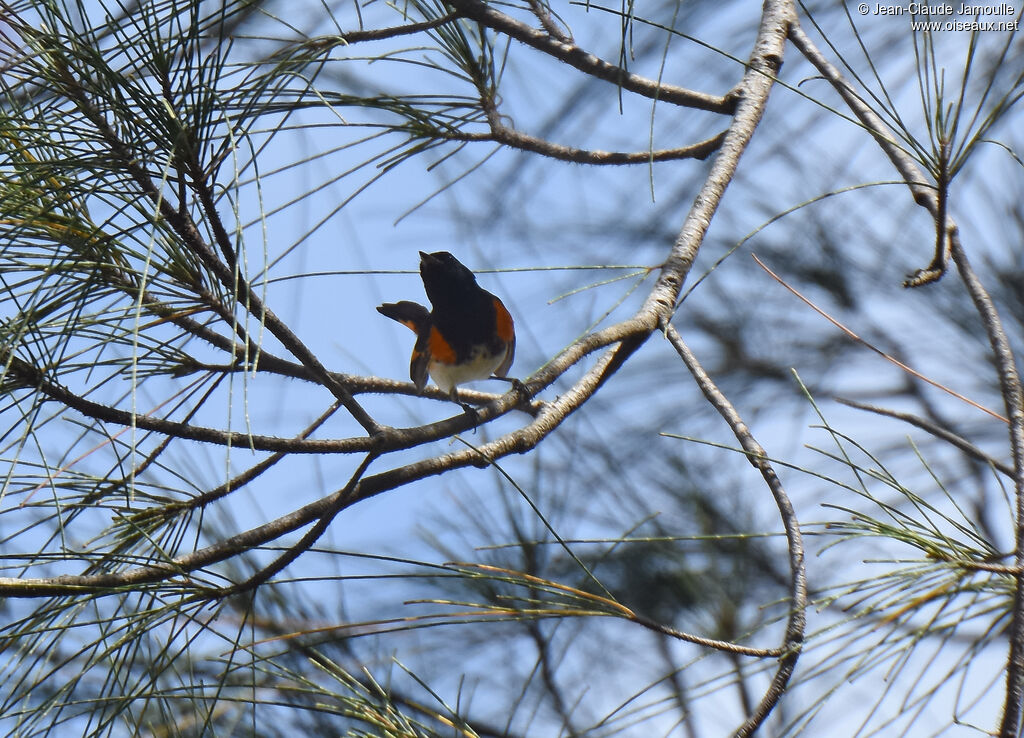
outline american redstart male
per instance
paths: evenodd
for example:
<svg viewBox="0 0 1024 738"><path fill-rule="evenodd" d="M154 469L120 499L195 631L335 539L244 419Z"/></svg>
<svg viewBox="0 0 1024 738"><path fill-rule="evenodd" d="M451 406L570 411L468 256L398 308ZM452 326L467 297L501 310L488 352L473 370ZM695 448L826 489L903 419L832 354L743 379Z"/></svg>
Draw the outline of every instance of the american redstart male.
<svg viewBox="0 0 1024 738"><path fill-rule="evenodd" d="M410 363L410 377L420 391L426 386L428 376L459 405L457 385L493 376L505 377L513 362L515 347L515 336L513 319L499 298L479 286L473 273L448 252L425 253L420 251L420 273L432 310L410 301L382 304L376 308L380 313L409 327L417 336Z"/></svg>

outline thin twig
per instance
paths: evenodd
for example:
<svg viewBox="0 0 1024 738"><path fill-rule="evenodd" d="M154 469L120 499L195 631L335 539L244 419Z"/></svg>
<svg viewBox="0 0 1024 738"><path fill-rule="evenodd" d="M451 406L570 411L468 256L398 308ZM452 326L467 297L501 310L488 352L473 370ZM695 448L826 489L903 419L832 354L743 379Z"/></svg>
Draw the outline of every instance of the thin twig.
<svg viewBox="0 0 1024 738"><path fill-rule="evenodd" d="M943 427L932 421L913 414L898 411L836 396L836 401L847 406L904 421L921 429L936 437L949 443L962 451L975 460L992 467L1011 478L1015 475L1013 468L1005 463L992 457L959 435Z"/></svg>
<svg viewBox="0 0 1024 738"><path fill-rule="evenodd" d="M490 128L490 134L466 133L454 130L443 129L442 134L446 139L464 141L493 141L510 147L564 161L583 164L600 165L646 164L688 158L704 160L720 147L725 137L724 131L709 139L678 148L632 152L612 152L582 149L558 144L520 132L504 123L492 95L482 95L480 102Z"/></svg>
<svg viewBox="0 0 1024 738"><path fill-rule="evenodd" d="M631 165L687 159L704 160L718 148L724 139L724 132L690 145L669 149L627 152L615 152L580 148L559 144L523 133L501 123L497 117L488 116L491 131L487 133L468 133L452 129L440 129L437 136L452 141L478 142L483 141L499 143L508 147L541 155L557 160L580 164L599 165Z"/></svg>
<svg viewBox="0 0 1024 738"><path fill-rule="evenodd" d="M786 653L786 648L759 648L744 646L733 642L707 638L684 632L634 613L630 620L654 632L679 640L734 655L739 655L757 658L777 658Z"/></svg>
<svg viewBox="0 0 1024 738"><path fill-rule="evenodd" d="M854 341L862 345L898 367L910 375L935 387L1002 422L1008 422L1007 418L993 411L936 381L920 373L889 354L883 351L861 337L822 309L789 284L762 262L756 255L752 254L752 258L765 272L799 299L839 329Z"/></svg>
<svg viewBox="0 0 1024 738"><path fill-rule="evenodd" d="M29 388L93 419L159 433L172 437L219 445L293 454L350 453L367 452L377 448L386 451L405 449L462 432L524 405L514 391L498 396L479 393L460 395L471 399L475 396L495 400L477 410L474 418L463 412L448 419L412 428L387 428L376 437L360 436L336 439L309 439L302 436L289 438L223 430L126 411L87 399L46 377L42 371L22 359L10 358L7 372L9 380L17 380L22 387ZM388 387L407 383L384 383Z"/></svg>
<svg viewBox="0 0 1024 738"><path fill-rule="evenodd" d="M257 572L245 581L233 586L221 589L217 594L218 597L230 597L255 589L285 568L316 543L325 532L330 524L344 507L347 499L356 486L368 467L378 455L370 452L366 456L353 473L343 489L333 495L334 501L321 515L314 526L297 542L270 564Z"/></svg>
<svg viewBox="0 0 1024 738"><path fill-rule="evenodd" d="M177 509L193 509L207 505L236 490L243 488L290 454L283 452L277 452L220 485L174 505ZM296 437L300 439L306 439L337 411L339 404L335 402ZM162 513L164 509L159 509L155 512Z"/></svg>
<svg viewBox="0 0 1024 738"><path fill-rule="evenodd" d="M289 58L294 56L295 52L307 49L319 53L333 49L339 46L348 46L363 42L376 41L419 33L439 27L457 18L457 14L449 12L436 18L424 21L384 28L347 31L340 34L317 36L288 47L271 58L280 57L287 54Z"/></svg>
<svg viewBox="0 0 1024 738"><path fill-rule="evenodd" d="M916 203L927 209L934 219L938 219L940 209L935 186L931 183L914 158L903 149L887 125L861 97L845 79L839 70L822 53L794 19L789 29L789 37L793 44L832 86L880 147L903 178ZM904 282L904 286L915 287L934 281L943 274L922 269ZM945 221L945 229L955 228L955 222L947 215ZM937 222L937 229L942 225Z"/></svg>
<svg viewBox="0 0 1024 738"><path fill-rule="evenodd" d="M551 36L565 43L572 43L572 37L565 33L554 19L549 8L544 0L528 0L531 10L538 19L543 29Z"/></svg>

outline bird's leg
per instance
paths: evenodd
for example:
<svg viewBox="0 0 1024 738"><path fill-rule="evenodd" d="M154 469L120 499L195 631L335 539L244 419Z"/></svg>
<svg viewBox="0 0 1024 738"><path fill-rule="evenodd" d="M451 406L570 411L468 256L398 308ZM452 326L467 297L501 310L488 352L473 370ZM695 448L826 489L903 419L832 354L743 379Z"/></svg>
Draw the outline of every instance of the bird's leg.
<svg viewBox="0 0 1024 738"><path fill-rule="evenodd" d="M475 423L479 423L479 416L478 412L475 408L460 400L458 394L457 386L453 386L449 394L450 399L457 404L462 407L465 413L473 417Z"/></svg>

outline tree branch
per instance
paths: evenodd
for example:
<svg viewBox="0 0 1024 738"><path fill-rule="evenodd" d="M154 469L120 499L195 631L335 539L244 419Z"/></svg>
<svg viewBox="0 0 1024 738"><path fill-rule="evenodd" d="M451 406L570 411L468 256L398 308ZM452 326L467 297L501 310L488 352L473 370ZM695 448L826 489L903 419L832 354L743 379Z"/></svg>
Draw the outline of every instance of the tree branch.
<svg viewBox="0 0 1024 738"><path fill-rule="evenodd" d="M916 203L927 209L936 220L940 244L944 235L961 278L984 325L992 350L1008 420L1016 500L1016 568L1024 569L1024 402L1019 374L1010 346L994 303L970 265L959 238L958 226L946 212L935 187L931 185L915 161L898 144L886 125L855 92L794 21L790 28L790 40L831 84L871 134L907 183ZM1004 738L1018 737L1024 693L1024 576L1017 574L1015 583L1004 709L999 735ZM940 254L932 264L909 278L903 285L918 286L942 277L944 264L937 266Z"/></svg>
<svg viewBox="0 0 1024 738"><path fill-rule="evenodd" d="M1009 421L1009 440L1012 453L1016 502L1015 539L1015 565L1018 570L1024 570L1024 398L1019 374L1012 349L993 301L973 270L960 242L958 231L954 230L950 234L951 255L985 328L991 347L999 379L1000 388ZM1000 730L1000 738L1015 738L1020 735L1021 712L1024 701L1024 577L1018 572L1015 583L1006 684L1006 696Z"/></svg>
<svg viewBox="0 0 1024 738"><path fill-rule="evenodd" d="M709 95L644 78L628 72L593 55L570 42L559 39L544 31L538 30L499 11L482 0L445 0L460 15L506 35L555 58L593 77L607 81L636 94L674 104L727 115L732 114L736 107L736 99L733 95L722 97Z"/></svg>
<svg viewBox="0 0 1024 738"><path fill-rule="evenodd" d="M369 466L378 456L371 452L364 458L343 489L333 495L334 502L322 513L314 526L296 543L269 565L257 572L244 582L220 590L217 597L229 597L255 589L285 568L313 545L326 531L330 524L346 505L347 499Z"/></svg>
<svg viewBox="0 0 1024 738"><path fill-rule="evenodd" d="M448 419L412 428L386 428L375 438L364 436L340 439L311 440L303 437L287 438L216 429L139 414L111 407L85 398L46 378L42 371L22 359L11 357L6 374L8 382L17 382L19 387L38 391L47 397L96 420L153 431L172 437L220 445L294 454L344 453L367 452L379 447L383 452L408 448L473 428L521 406L522 402L514 390L498 397L482 393L459 393L464 398L484 397L493 401L478 410L474 418L463 412ZM378 379L372 386L389 387L407 384ZM451 401L437 389L437 397Z"/></svg>
<svg viewBox="0 0 1024 738"><path fill-rule="evenodd" d="M490 133L466 133L445 129L439 134L447 140L462 141L492 141L513 148L542 155L553 159L575 163L597 165L619 165L642 164L690 158L704 160L720 147L726 132L720 133L709 139L678 148L631 152L610 152L599 150L589 150L558 144L526 134L504 124L493 100L484 97L481 101L490 129Z"/></svg>
<svg viewBox="0 0 1024 738"><path fill-rule="evenodd" d="M839 70L826 58L802 29L795 18L789 29L789 37L793 44L832 86L874 139L905 181L916 203L928 210L934 219L940 218L940 209L935 187L928 179L917 163L899 144L886 124L857 93L844 78ZM934 262L929 267L918 271L904 282L904 286L915 287L934 281L941 277L944 269L936 270ZM947 215L945 221L947 231L957 228L955 222Z"/></svg>
<svg viewBox="0 0 1024 738"><path fill-rule="evenodd" d="M708 401L720 414L732 430L752 465L760 472L775 500L787 537L790 567L790 610L779 667L765 696L743 726L736 732L737 736L752 736L774 708L784 692L801 652L806 624L807 586L802 535L794 509L763 447L758 443L741 417L728 399L713 382L672 324L665 322L664 327L666 337L681 357Z"/></svg>
<svg viewBox="0 0 1024 738"><path fill-rule="evenodd" d="M940 439L949 443L960 450L971 458L983 464L989 465L1009 477L1013 478L1014 474L1013 468L989 455L961 436L945 428L930 420L911 414L839 397L835 397L836 401L847 406L900 420L917 427Z"/></svg>
<svg viewBox="0 0 1024 738"><path fill-rule="evenodd" d="M95 593L115 593L127 588L168 580L217 563L309 524L342 503L338 511L381 493L416 480L465 466L486 466L489 461L514 452L526 452L553 431L566 417L589 397L607 359L607 354L572 388L547 405L528 426L478 448L427 459L364 478L351 490L344 488L272 521L190 553L171 558L164 563L97 575L67 575L43 578L0 578L0 596L27 598L47 596L65 596L76 591ZM581 358L593 351L622 339L635 326L629 321L592 335L565 350L542 375L540 382L550 382ZM419 436L433 428L440 432L439 438L451 436L453 423L473 428L473 422L463 413L455 418L408 431L390 428L385 433L395 438ZM515 407L519 400L513 391L480 410L480 414L504 412ZM368 448L351 448L352 451L373 451ZM346 439L366 443L372 439Z"/></svg>
<svg viewBox="0 0 1024 738"><path fill-rule="evenodd" d="M296 50L308 49L317 53L330 50L340 46L347 46L362 42L375 41L415 34L420 32L434 29L454 20L459 16L455 13L447 13L433 19L385 28L368 29L348 31L335 35L323 35L314 37L289 47L275 56L280 57L286 54L292 54Z"/></svg>

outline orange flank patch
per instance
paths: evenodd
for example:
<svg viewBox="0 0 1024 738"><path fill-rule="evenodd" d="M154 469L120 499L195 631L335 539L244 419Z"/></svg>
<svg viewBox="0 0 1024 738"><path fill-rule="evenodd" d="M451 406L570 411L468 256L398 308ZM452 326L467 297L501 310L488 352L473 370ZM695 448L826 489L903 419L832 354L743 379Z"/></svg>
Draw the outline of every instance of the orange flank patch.
<svg viewBox="0 0 1024 738"><path fill-rule="evenodd" d="M502 341L507 342L511 341L514 337L514 325L513 320L510 314L499 299L495 298L494 302L496 313L496 327L498 335Z"/></svg>
<svg viewBox="0 0 1024 738"><path fill-rule="evenodd" d="M447 364L454 364L456 361L456 355L454 350L435 327L431 326L428 344L429 352L432 360Z"/></svg>

